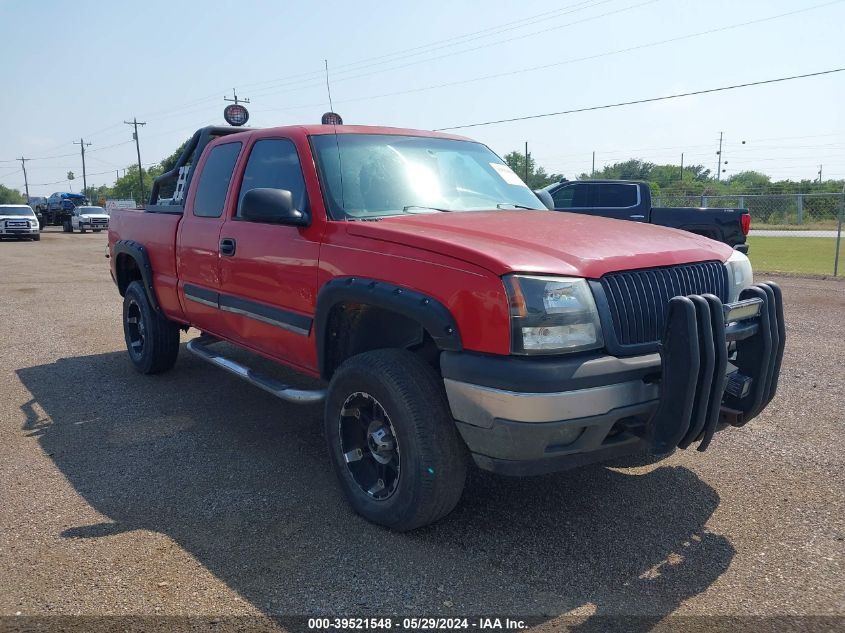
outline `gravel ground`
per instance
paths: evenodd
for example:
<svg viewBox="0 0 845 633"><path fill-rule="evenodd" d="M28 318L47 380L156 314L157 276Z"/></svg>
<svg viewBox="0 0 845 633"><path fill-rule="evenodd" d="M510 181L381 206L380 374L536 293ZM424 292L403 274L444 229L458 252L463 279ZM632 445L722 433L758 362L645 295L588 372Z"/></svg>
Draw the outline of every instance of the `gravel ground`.
<svg viewBox="0 0 845 633"><path fill-rule="evenodd" d="M650 623L671 614L845 615L845 455L841 449L845 400L845 282L783 278L789 337L779 393L765 413L743 429L718 434L709 452L681 451L656 466L634 469L592 467L541 478L505 479L474 472L458 510L437 525L408 534L393 534L352 515L335 485L320 432L320 407L299 408L280 402L183 352L171 374L143 378L129 367L122 338L120 298L108 275L103 234L69 235L50 228L39 243L0 243L0 386L0 614L349 615L517 614L539 616L552 627L566 615L648 615Z"/></svg>

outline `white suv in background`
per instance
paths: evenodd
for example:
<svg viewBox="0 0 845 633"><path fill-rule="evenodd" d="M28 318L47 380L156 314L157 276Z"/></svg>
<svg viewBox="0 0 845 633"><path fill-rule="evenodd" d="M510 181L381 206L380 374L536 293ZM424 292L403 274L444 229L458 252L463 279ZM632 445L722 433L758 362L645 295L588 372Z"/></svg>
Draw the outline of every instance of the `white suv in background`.
<svg viewBox="0 0 845 633"><path fill-rule="evenodd" d="M74 209L70 225L70 232L77 230L84 234L88 229L97 232L108 229L109 221L109 216L103 207L95 206L79 206Z"/></svg>
<svg viewBox="0 0 845 633"><path fill-rule="evenodd" d="M36 241L40 240L40 231L38 218L32 208L27 205L18 205L4 204L0 206L0 238L11 237L28 239Z"/></svg>

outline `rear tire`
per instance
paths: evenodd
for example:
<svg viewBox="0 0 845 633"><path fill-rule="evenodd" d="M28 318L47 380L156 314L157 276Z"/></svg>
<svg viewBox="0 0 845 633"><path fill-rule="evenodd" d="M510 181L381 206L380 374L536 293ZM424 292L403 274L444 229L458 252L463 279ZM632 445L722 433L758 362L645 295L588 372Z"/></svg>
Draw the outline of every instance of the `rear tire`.
<svg viewBox="0 0 845 633"><path fill-rule="evenodd" d="M70 221L66 220L62 223L63 228L63 232L68 233L72 233L73 230Z"/></svg>
<svg viewBox="0 0 845 633"><path fill-rule="evenodd" d="M396 349L385 349L364 353L348 359L335 373L329 386L324 419L325 433L333 466L346 498L354 510L368 520L399 531L411 530L434 522L451 512L460 500L467 472L467 453L451 415L442 381L433 368L412 352Z"/></svg>
<svg viewBox="0 0 845 633"><path fill-rule="evenodd" d="M180 340L179 325L166 318L153 308L140 281L134 281L127 287L123 304L123 320L125 339L130 360L137 371L143 374L157 374L171 369L175 363L178 355Z"/></svg>

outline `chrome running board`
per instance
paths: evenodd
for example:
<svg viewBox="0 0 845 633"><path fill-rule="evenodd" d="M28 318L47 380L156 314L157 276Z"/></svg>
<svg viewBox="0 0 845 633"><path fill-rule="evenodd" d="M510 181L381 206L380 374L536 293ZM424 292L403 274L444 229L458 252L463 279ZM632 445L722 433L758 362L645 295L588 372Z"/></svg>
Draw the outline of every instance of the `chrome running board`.
<svg viewBox="0 0 845 633"><path fill-rule="evenodd" d="M322 389L308 390L295 388L280 382L270 377L259 373L239 363L225 357L208 348L207 346L221 341L202 336L187 342L187 349L200 358L231 373L281 399L294 404L313 404L322 402L325 398L326 390Z"/></svg>

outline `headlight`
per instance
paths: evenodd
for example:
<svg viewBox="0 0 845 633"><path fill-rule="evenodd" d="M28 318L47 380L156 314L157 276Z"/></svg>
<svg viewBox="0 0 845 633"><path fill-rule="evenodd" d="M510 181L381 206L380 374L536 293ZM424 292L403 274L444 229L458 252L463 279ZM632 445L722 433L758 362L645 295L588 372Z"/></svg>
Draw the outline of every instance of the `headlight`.
<svg viewBox="0 0 845 633"><path fill-rule="evenodd" d="M728 302L734 302L738 300L740 292L745 288L753 284L753 273L751 264L749 258L744 254L735 250L725 264L727 270L728 282Z"/></svg>
<svg viewBox="0 0 845 633"><path fill-rule="evenodd" d="M540 277L520 275L509 275L504 277L505 288L509 299L511 327L511 353L521 355L572 352L603 347L603 342L598 314L593 297L586 280L579 278L553 277Z"/></svg>

